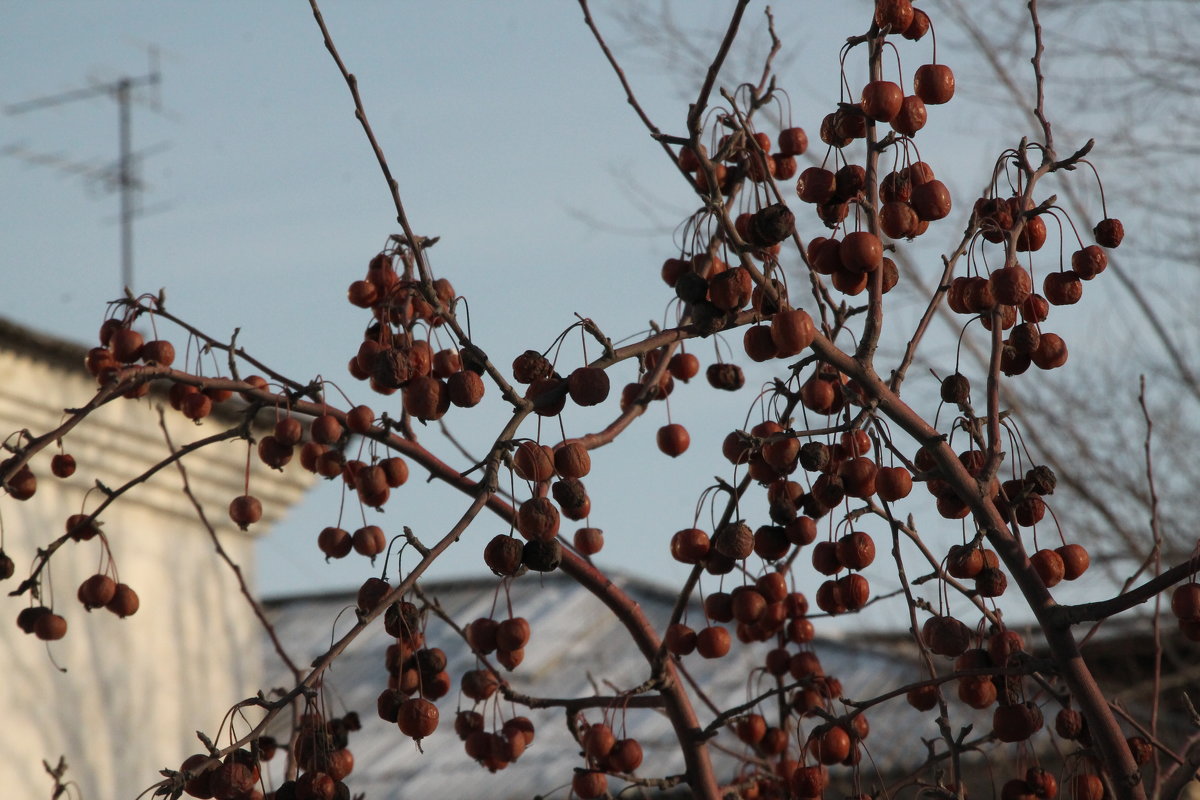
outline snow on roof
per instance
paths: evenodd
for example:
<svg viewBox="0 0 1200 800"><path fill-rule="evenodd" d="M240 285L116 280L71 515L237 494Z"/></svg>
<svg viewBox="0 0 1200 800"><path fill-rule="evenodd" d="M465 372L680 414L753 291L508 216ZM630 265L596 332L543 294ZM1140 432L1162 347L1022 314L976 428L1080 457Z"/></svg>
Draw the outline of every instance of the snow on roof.
<svg viewBox="0 0 1200 800"><path fill-rule="evenodd" d="M379 624L364 634L336 662L326 680L327 715L336 716L350 710L358 711L364 728L349 737L356 768L347 781L353 792L378 800L432 796L506 798L543 796L570 782L573 768L584 763L567 729L565 711L516 708L506 702L482 704L479 709L495 730L507 718L521 714L534 720L536 739L519 761L494 775L470 761L453 730L455 710L473 705L458 693L457 678L477 664L467 645L443 622L430 616L426 632L427 645L443 648L456 686L438 702L442 722L435 734L422 741L423 751L375 713L375 700L388 683L383 654L391 639ZM514 615L527 618L533 633L522 664L506 676L516 691L539 697L574 697L613 693L638 685L648 677L648 668L620 623L596 598L565 576L528 574L510 583L507 599L498 579L429 583L422 590L462 626L481 615L505 619L510 601ZM828 675L841 679L847 697L865 700L918 678L917 661L910 643L876 638L871 641L817 641L814 647ZM273 600L268 608L278 634L295 660L304 663L318 656L353 622L354 596L349 593ZM938 736L932 715L918 713L899 698L872 709L867 715L875 734L865 741L870 757L862 760L863 779L869 782L876 769L885 773L926 755L917 738ZM727 658L710 661L693 654L682 661L685 670L717 706L725 709L745 702L771 685L759 667L771 645L736 646ZM646 754L639 776L660 777L681 773L684 767L668 720L656 710L632 709L608 714L617 734L638 738ZM613 580L635 598L651 621L663 628L676 598L660 587L624 576ZM737 770L737 758L714 749L718 779L731 781ZM717 741L737 754L745 750L730 733L724 733ZM277 685L288 684L288 673L271 663L267 670ZM715 716L691 691L702 726ZM585 712L588 722L601 721L601 709ZM693 625L703 618L698 606L689 610ZM771 720L772 701L761 710ZM343 621L335 626L330 622L344 611ZM805 732L818 721L805 722Z"/></svg>

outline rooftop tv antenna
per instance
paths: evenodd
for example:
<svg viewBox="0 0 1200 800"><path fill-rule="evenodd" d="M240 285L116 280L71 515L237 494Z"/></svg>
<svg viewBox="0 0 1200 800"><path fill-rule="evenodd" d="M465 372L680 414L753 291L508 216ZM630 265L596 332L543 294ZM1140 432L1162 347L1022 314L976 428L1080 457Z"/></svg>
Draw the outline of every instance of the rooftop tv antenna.
<svg viewBox="0 0 1200 800"><path fill-rule="evenodd" d="M135 193L143 188L137 174L137 158L132 149L131 106L135 99L134 89L145 86L153 88L149 105L155 111L161 110L158 88L161 81L158 50L152 45L149 49L150 68L147 73L137 76L123 76L118 79L8 105L4 109L7 114L16 115L105 95L112 97L118 105L118 126L119 154L115 171L110 171L111 183L119 191L120 204L122 287L133 288L133 255L132 222L139 212L135 205ZM7 147L4 152L31 161L61 168L65 171L93 175L100 171L68 162L56 157L29 153L18 147Z"/></svg>

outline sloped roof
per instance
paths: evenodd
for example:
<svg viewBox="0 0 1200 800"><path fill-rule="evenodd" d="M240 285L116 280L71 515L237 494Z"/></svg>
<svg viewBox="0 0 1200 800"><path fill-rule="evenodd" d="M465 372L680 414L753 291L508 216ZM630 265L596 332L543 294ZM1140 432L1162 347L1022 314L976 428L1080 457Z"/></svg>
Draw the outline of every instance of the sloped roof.
<svg viewBox="0 0 1200 800"><path fill-rule="evenodd" d="M383 652L392 640L379 624L358 639L335 664L327 680L327 715L357 710L365 727L349 739L356 766L348 781L352 791L374 800L427 797L528 798L546 794L570 781L573 768L584 764L566 727L564 711L511 708L507 702L479 709L497 730L502 720L517 715L529 716L536 728L536 740L517 763L493 775L468 759L452 729L456 708L471 708L471 701L459 698L457 682L449 695L438 701L442 721L436 733L423 741L423 751L375 713L375 700L387 683ZM517 691L541 697L574 697L610 693L642 683L649 671L618 620L588 592L561 574L528 575L513 581L506 596L498 580L431 583L422 589L462 626L479 616L507 617L506 601L531 624L532 636L522 664L506 677ZM849 698L871 698L917 678L917 665L910 644L877 638L869 642L818 641L813 645L827 673L840 679ZM323 652L338 632L330 623L343 610L353 620L353 595L338 594L273 600L268 608L278 634L293 657L303 664ZM864 781L877 769L885 774L926 755L917 738L938 736L932 716L919 714L899 697L867 713L875 735L865 740L870 757L862 762ZM759 668L770 645L736 646L727 658L711 661L694 654L682 660L684 669L718 707L726 708L743 703L770 685ZM668 720L655 710L629 709L624 717L625 735L637 738L646 753L640 776L663 777L684 770ZM665 628L675 597L663 589L638 579L617 576L614 581L634 597L652 622ZM446 651L449 671L455 680L476 663L468 647L440 620L429 618L426 641ZM718 779L731 780L736 770L736 758L714 749ZM740 754L744 748L727 732L716 741ZM694 700L702 726L715 716L700 700ZM277 686L287 684L287 673L274 665L267 667ZM601 721L600 709L584 714L589 722ZM704 618L696 606L689 613L693 623ZM772 700L761 712L771 719Z"/></svg>

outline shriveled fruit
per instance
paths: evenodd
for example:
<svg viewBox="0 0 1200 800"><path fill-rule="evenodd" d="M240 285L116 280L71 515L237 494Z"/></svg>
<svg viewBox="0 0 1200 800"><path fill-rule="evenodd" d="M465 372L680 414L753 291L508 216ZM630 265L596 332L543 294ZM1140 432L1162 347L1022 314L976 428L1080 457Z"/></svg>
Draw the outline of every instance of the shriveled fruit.
<svg viewBox="0 0 1200 800"><path fill-rule="evenodd" d="M550 448L533 441L527 440L519 444L513 454L513 466L518 476L525 480L540 482L549 480L554 474L554 456Z"/></svg>
<svg viewBox="0 0 1200 800"><path fill-rule="evenodd" d="M432 734L437 728L440 716L437 707L431 701L421 698L410 698L401 705L398 712L398 724L401 731L406 735L414 739L419 740Z"/></svg>
<svg viewBox="0 0 1200 800"><path fill-rule="evenodd" d="M1115 248L1120 245L1124 235L1123 225L1119 219L1113 218L1107 218L1100 221L1093 230L1097 243L1103 247L1110 248Z"/></svg>
<svg viewBox="0 0 1200 800"><path fill-rule="evenodd" d="M545 497L535 497L522 503L517 516L517 528L525 537L531 540L546 540L553 539L557 534L560 522L560 515L558 510L550 499Z"/></svg>
<svg viewBox="0 0 1200 800"><path fill-rule="evenodd" d="M609 394L610 386L608 375L603 369L584 366L574 370L568 378L568 392L574 402L582 406L592 406L603 402Z"/></svg>
<svg viewBox="0 0 1200 800"><path fill-rule="evenodd" d="M555 539L547 540L533 540L526 542L522 551L522 563L530 569L539 572L551 572L558 568L562 557L560 543Z"/></svg>
<svg viewBox="0 0 1200 800"><path fill-rule="evenodd" d="M495 573L499 575L513 575L520 567L522 558L523 546L521 541L512 536L504 534L498 534L489 542L484 551L484 560L487 566Z"/></svg>
<svg viewBox="0 0 1200 800"><path fill-rule="evenodd" d="M558 446L553 452L554 469L562 478L583 478L591 471L591 462L590 455L586 447L581 442L573 441Z"/></svg>

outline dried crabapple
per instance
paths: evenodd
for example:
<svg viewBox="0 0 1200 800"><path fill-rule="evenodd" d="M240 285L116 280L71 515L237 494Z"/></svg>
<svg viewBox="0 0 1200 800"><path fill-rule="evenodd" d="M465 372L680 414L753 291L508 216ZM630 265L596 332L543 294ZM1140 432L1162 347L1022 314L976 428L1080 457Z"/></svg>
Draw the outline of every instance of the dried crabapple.
<svg viewBox="0 0 1200 800"><path fill-rule="evenodd" d="M869 83L863 88L861 96L861 106L867 117L877 122L891 122L898 114L904 101L904 95L899 85L893 82L884 80L876 80Z"/></svg>
<svg viewBox="0 0 1200 800"><path fill-rule="evenodd" d="M481 377L476 372L469 370L463 370L450 375L446 380L446 385L450 401L453 405L463 408L471 408L478 404L483 398L485 391L485 385Z"/></svg>
<svg viewBox="0 0 1200 800"><path fill-rule="evenodd" d="M790 127L781 130L777 138L779 153L786 156L794 156L803 155L808 147L808 138L802 127Z"/></svg>
<svg viewBox="0 0 1200 800"><path fill-rule="evenodd" d="M1043 549L1034 553L1030 558L1031 563L1048 589L1060 583L1065 576L1065 566L1062 558L1055 550Z"/></svg>
<svg viewBox="0 0 1200 800"><path fill-rule="evenodd" d="M368 525L356 530L352 536L352 547L356 553L372 558L385 551L387 547L387 538L380 526Z"/></svg>
<svg viewBox="0 0 1200 800"><path fill-rule="evenodd" d="M1104 250L1098 245L1089 245L1072 253L1071 262L1072 270L1083 280L1091 280L1105 270L1107 266L1107 256Z"/></svg>
<svg viewBox="0 0 1200 800"><path fill-rule="evenodd" d="M753 213L749 225L749 243L758 246L770 246L782 242L791 237L795 230L795 216L784 203L776 203L767 206Z"/></svg>
<svg viewBox="0 0 1200 800"><path fill-rule="evenodd" d="M673 535L670 544L670 551L673 558L681 563L694 564L701 562L708 555L711 545L709 536L703 530L693 528L678 531Z"/></svg>
<svg viewBox="0 0 1200 800"><path fill-rule="evenodd" d="M431 701L421 698L410 698L403 702L398 711L398 726L404 734L414 739L419 740L430 735L436 730L439 720L439 713L437 707Z"/></svg>
<svg viewBox="0 0 1200 800"><path fill-rule="evenodd" d="M369 433L375 418L375 413L369 406L363 405L359 405L352 408L346 415L346 427L353 432L362 435Z"/></svg>
<svg viewBox="0 0 1200 800"><path fill-rule="evenodd" d="M318 536L318 547L327 558L339 559L347 556L352 549L352 537L346 530L330 526L323 529Z"/></svg>
<svg viewBox="0 0 1200 800"><path fill-rule="evenodd" d="M1200 585L1193 583L1186 583L1177 587L1172 594L1171 603L1172 612L1179 620L1195 620L1200 619Z"/></svg>
<svg viewBox="0 0 1200 800"><path fill-rule="evenodd" d="M575 403L581 406L592 406L601 403L607 398L610 388L609 377L603 369L584 366L573 370L567 381L569 395Z"/></svg>
<svg viewBox="0 0 1200 800"><path fill-rule="evenodd" d="M531 632L528 620L522 617L514 617L498 623L496 633L496 644L498 649L517 650L524 648L529 641Z"/></svg>
<svg viewBox="0 0 1200 800"><path fill-rule="evenodd" d="M573 539L574 548L586 556L590 556L599 552L603 547L603 533L601 529L592 527L584 527L576 530Z"/></svg>
<svg viewBox="0 0 1200 800"><path fill-rule="evenodd" d="M910 0L876 0L873 20L876 26L881 29L887 28L893 33L903 33L912 22L915 12Z"/></svg>
<svg viewBox="0 0 1200 800"><path fill-rule="evenodd" d="M1079 544L1067 544L1055 549L1064 563L1064 579L1069 580L1074 580L1080 577L1090 565L1090 558L1086 549Z"/></svg>
<svg viewBox="0 0 1200 800"><path fill-rule="evenodd" d="M782 181L790 180L795 177L798 171L798 165L795 156L782 153L776 153L770 156L772 163L771 173L777 180Z"/></svg>
<svg viewBox="0 0 1200 800"><path fill-rule="evenodd" d="M67 631L67 622L65 618L46 609L46 613L39 614L33 624L33 634L39 639L46 641L55 641L63 638Z"/></svg>
<svg viewBox="0 0 1200 800"><path fill-rule="evenodd" d="M675 353L668 362L668 372L676 379L686 383L699 372L699 360L695 355L688 353Z"/></svg>
<svg viewBox="0 0 1200 800"><path fill-rule="evenodd" d="M728 654L731 646L731 638L727 629L718 625L704 627L697 634L696 649L703 658L710 659L720 658Z"/></svg>
<svg viewBox="0 0 1200 800"><path fill-rule="evenodd" d="M735 391L741 389L745 383L745 377L743 371L738 365L725 362L710 364L706 371L706 377L710 385L714 388L729 391Z"/></svg>
<svg viewBox="0 0 1200 800"><path fill-rule="evenodd" d="M513 454L513 464L515 472L522 479L535 482L542 482L551 479L554 475L554 460L553 453L549 447L530 440L526 440L519 443Z"/></svg>
<svg viewBox="0 0 1200 800"><path fill-rule="evenodd" d="M67 478L74 474L76 467L76 463L74 457L69 454L63 453L58 453L53 456L51 460L51 472L55 477L62 478Z"/></svg>
<svg viewBox="0 0 1200 800"><path fill-rule="evenodd" d="M926 105L935 105L947 103L954 96L955 86L955 80L953 72L949 67L943 64L926 64L918 68L914 76L914 92Z"/></svg>
<svg viewBox="0 0 1200 800"><path fill-rule="evenodd" d="M607 779L605 773L595 770L576 769L571 784L572 792L583 800L591 800L599 797L607 792Z"/></svg>
<svg viewBox="0 0 1200 800"><path fill-rule="evenodd" d="M843 266L855 272L871 272L875 270L882 264L883 252L882 243L876 235L867 231L858 231L845 234L839 253Z"/></svg>
<svg viewBox="0 0 1200 800"><path fill-rule="evenodd" d="M156 364L163 367L170 367L173 363L176 356L174 346L167 340L153 340L143 344L140 353L142 359L146 362Z"/></svg>
<svg viewBox="0 0 1200 800"><path fill-rule="evenodd" d="M915 95L910 95L903 98L898 111L890 123L891 127L898 133L909 137L913 136L926 125L928 117L927 109L923 100Z"/></svg>
<svg viewBox="0 0 1200 800"><path fill-rule="evenodd" d="M326 414L313 419L310 428L310 434L312 441L322 444L333 445L341 438L343 430L342 425L336 417L330 414Z"/></svg>
<svg viewBox="0 0 1200 800"><path fill-rule="evenodd" d="M78 588L77 597L87 610L104 607L112 600L116 593L117 583L110 577L103 574L96 574L86 579Z"/></svg>
<svg viewBox="0 0 1200 800"><path fill-rule="evenodd" d="M838 562L843 566L852 569L859 570L864 569L874 561L875 555L875 546L871 536L863 532L852 532L840 538L835 546L835 550Z"/></svg>
<svg viewBox="0 0 1200 800"><path fill-rule="evenodd" d="M771 336L780 357L790 357L798 354L810 346L816 336L816 329L811 316L803 310L796 309L779 312L772 316L770 328Z"/></svg>
<svg viewBox="0 0 1200 800"><path fill-rule="evenodd" d="M773 340L768 326L760 325L747 326L743 338L743 349L751 360L759 363L768 361L778 356L778 350Z"/></svg>
<svg viewBox="0 0 1200 800"><path fill-rule="evenodd" d="M753 284L750 272L743 267L735 267L724 272L712 279L709 283L707 298L711 303L719 309L726 312L733 312L742 308L749 303L752 294Z"/></svg>
<svg viewBox="0 0 1200 800"><path fill-rule="evenodd" d="M829 201L833 196L836 183L835 175L832 171L816 166L802 170L797 183L797 194L804 203L819 204Z"/></svg>
<svg viewBox="0 0 1200 800"><path fill-rule="evenodd" d="M444 416L450 405L450 396L445 382L431 375L421 375L408 382L403 391L403 403L405 411L421 421L437 420Z"/></svg>
<svg viewBox="0 0 1200 800"><path fill-rule="evenodd" d="M1100 246L1111 249L1118 247L1123 239L1124 232L1123 225L1119 219L1113 218L1106 218L1097 223L1093 230L1093 235Z"/></svg>
<svg viewBox="0 0 1200 800"><path fill-rule="evenodd" d="M558 509L550 499L545 497L534 497L522 503L517 515L517 529L529 540L551 540L557 535L560 521L560 515Z"/></svg>
<svg viewBox="0 0 1200 800"><path fill-rule="evenodd" d="M551 572L558 568L562 558L561 547L556 538L547 540L532 540L525 543L522 552L522 563L530 569L539 572Z"/></svg>
<svg viewBox="0 0 1200 800"><path fill-rule="evenodd" d="M923 221L935 221L945 218L950 212L952 207L951 196L947 187L940 180L933 179L914 186L911 203L919 219Z"/></svg>
<svg viewBox="0 0 1200 800"><path fill-rule="evenodd" d="M922 10L914 8L912 20L902 34L904 38L915 41L921 39L929 31L931 24L929 16Z"/></svg>
<svg viewBox="0 0 1200 800"><path fill-rule="evenodd" d="M1030 356L1032 362L1041 369L1047 370L1059 367L1066 363L1068 356L1067 348L1063 339L1055 333L1043 332L1039 338L1037 349Z"/></svg>
<svg viewBox="0 0 1200 800"><path fill-rule="evenodd" d="M534 403L534 412L540 416L555 416L561 412L565 406L567 396L566 387L566 381L555 377L546 377L537 379L530 384L526 392L525 397Z"/></svg>
<svg viewBox="0 0 1200 800"><path fill-rule="evenodd" d="M553 461L554 469L561 477L579 479L590 473L591 467L590 455L586 447L579 441L570 441L558 445L553 451Z"/></svg>
<svg viewBox="0 0 1200 800"><path fill-rule="evenodd" d="M1039 215L1027 219L1024 226L1018 236L1016 246L1017 252L1035 252L1041 249L1047 239L1047 225Z"/></svg>
<svg viewBox="0 0 1200 800"><path fill-rule="evenodd" d="M141 334L131 328L120 328L114 332L108 344L116 361L124 363L131 363L139 359L144 340Z"/></svg>
<svg viewBox="0 0 1200 800"><path fill-rule="evenodd" d="M909 690L906 694L906 700L911 706L919 711L926 711L930 710L936 706L938 702L938 689L936 685L924 685Z"/></svg>
<svg viewBox="0 0 1200 800"><path fill-rule="evenodd" d="M194 421L198 421L207 417L211 413L213 401L208 395L198 391L189 392L182 400L180 410L185 417Z"/></svg>
<svg viewBox="0 0 1200 800"><path fill-rule="evenodd" d="M1061 272L1050 272L1045 276L1043 284L1043 294L1052 305L1071 305L1076 303L1081 299L1083 289L1081 277L1073 271L1063 271Z"/></svg>
<svg viewBox="0 0 1200 800"><path fill-rule="evenodd" d="M118 582L113 598L104 606L107 610L122 618L133 615L140 608L140 599L134 590L126 584Z"/></svg>
<svg viewBox="0 0 1200 800"><path fill-rule="evenodd" d="M894 467L880 467L877 472L875 482L876 492L881 499L890 502L894 502L908 496L911 492L913 484L911 473L905 468L901 466Z"/></svg>
<svg viewBox="0 0 1200 800"><path fill-rule="evenodd" d="M235 497L229 504L229 515L231 519L242 531L247 530L250 525L259 521L262 516L262 504L256 497L248 495Z"/></svg>

